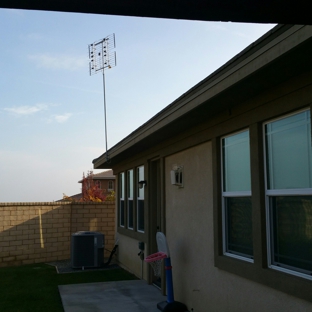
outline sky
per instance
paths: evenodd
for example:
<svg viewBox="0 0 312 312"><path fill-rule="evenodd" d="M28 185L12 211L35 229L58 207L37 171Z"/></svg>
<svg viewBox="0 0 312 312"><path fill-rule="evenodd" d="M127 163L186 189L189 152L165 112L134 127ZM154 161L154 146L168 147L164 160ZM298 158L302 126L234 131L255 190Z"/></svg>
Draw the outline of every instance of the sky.
<svg viewBox="0 0 312 312"><path fill-rule="evenodd" d="M81 192L81 186L78 182L84 173L92 170L95 174L102 170L93 170L92 160L105 153L105 133L102 74L89 76L89 64L88 45L114 33L116 41L117 66L105 72L107 128L107 148L112 147L196 84L213 72L276 25L269 24L222 23L85 14L20 10L0 9L0 184L0 202L48 202L62 199L63 193L69 196Z"/></svg>

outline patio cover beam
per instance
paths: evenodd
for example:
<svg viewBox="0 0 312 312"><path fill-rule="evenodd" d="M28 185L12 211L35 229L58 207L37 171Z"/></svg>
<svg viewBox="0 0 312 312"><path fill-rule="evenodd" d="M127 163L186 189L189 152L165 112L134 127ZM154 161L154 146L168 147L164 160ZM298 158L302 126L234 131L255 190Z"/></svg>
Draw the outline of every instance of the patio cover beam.
<svg viewBox="0 0 312 312"><path fill-rule="evenodd" d="M260 23L305 24L312 24L312 19L309 7L310 2L305 0L200 0L106 0L21 0L0 0L0 8L8 8L51 11L73 12L86 13L115 15L145 17L177 19L191 20L212 21Z"/></svg>

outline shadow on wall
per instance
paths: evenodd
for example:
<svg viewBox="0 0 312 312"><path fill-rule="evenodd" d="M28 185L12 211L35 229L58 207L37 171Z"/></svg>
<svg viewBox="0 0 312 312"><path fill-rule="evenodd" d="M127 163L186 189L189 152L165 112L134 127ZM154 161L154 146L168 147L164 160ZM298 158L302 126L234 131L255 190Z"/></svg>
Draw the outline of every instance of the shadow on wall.
<svg viewBox="0 0 312 312"><path fill-rule="evenodd" d="M64 203L60 204L52 203L6 203L0 205L0 267L63 260L70 258L70 249L71 235L79 231L96 231L105 234L105 257L109 257L109 250L113 249L115 241L115 205L111 203Z"/></svg>

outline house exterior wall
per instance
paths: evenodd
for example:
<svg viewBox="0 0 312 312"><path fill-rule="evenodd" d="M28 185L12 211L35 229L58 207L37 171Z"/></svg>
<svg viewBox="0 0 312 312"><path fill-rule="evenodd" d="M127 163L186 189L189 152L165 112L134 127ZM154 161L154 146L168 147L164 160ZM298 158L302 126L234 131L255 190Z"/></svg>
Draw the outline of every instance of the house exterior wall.
<svg viewBox="0 0 312 312"><path fill-rule="evenodd" d="M118 234L119 243L118 244L118 261L121 266L135 275L140 278L147 280L147 274L148 266L145 262L141 260L138 254L140 250L139 250L138 246L139 240L123 235ZM149 247L145 244L145 250ZM144 252L144 258L146 255Z"/></svg>
<svg viewBox="0 0 312 312"><path fill-rule="evenodd" d="M127 219L128 215L125 211L125 226L120 228L119 219L119 194L115 196L116 200L116 209L117 207L115 222L116 230L117 228L116 238L118 241L118 245L117 258L120 266L124 268L134 274L138 277L147 280L149 272L149 267L145 261L142 261L138 254L140 251L138 246L139 242L144 242L144 258L148 255L149 247L147 238L148 228L148 212L145 216L146 221L145 223L146 229L145 233L137 232L137 224L136 215L134 218L134 224L133 228L129 229L127 227ZM137 167L142 165L142 158L133 162L127 163L122 166L115 171L120 172L125 172L129 169L133 169ZM117 193L118 191L117 187L120 183L120 178L117 173L114 183ZM136 213L136 209L134 209L134 213ZM146 212L149 211L147 207Z"/></svg>
<svg viewBox="0 0 312 312"><path fill-rule="evenodd" d="M155 252L155 234L158 229L166 234L170 248L173 268L175 299L185 303L190 311L204 312L209 311L312 311L312 289L311 264L307 255L311 245L310 235L300 234L306 228L310 231L312 189L310 183L303 187L290 183L285 187L274 189L267 185L266 179L274 171L267 165L273 156L266 151L277 146L269 142L267 127L285 120L289 133L281 135L283 145L278 141L280 159L285 163L278 177L282 180L286 176L289 181L294 176L301 182L300 174L304 175L305 167L311 181L310 133L312 102L312 69L308 61L312 50L311 27L290 26L278 28L281 32L272 38L270 33L261 41L244 51L228 64L186 93L111 150L114 174L122 176L129 170L143 164L147 184L144 201L145 225L144 233L128 228L126 224L117 224L117 231L124 241L119 257L127 266L138 272L137 255L130 252L140 240L147 245L146 255ZM227 177L225 160L227 146L222 144L230 138L237 137L237 133L248 136L243 149L245 163L242 167L247 173L244 177L236 167ZM176 165L183 166L183 188L171 184L170 172ZM247 189L225 189L222 179L227 182L228 176L239 186L242 181L249 180ZM287 211L282 211L280 225L276 222L279 207L274 206L278 200L287 202ZM127 205L122 198L117 204L120 216L127 212ZM290 255L276 252L280 238L285 239L283 247ZM298 135L298 125L293 120L299 116L306 116L299 119L305 130ZM103 154L96 162L99 169L107 166ZM306 197L296 206L289 197ZM249 246L242 251L240 243L247 237ZM147 282L152 283L151 270L147 270ZM296 153L306 156L302 163ZM287 260L276 260L280 255ZM297 259L306 265L294 263ZM302 216L304 223L296 221ZM241 145L236 145L236 149L241 151ZM302 259L297 256L306 252ZM160 178L155 180L155 171ZM293 250L293 245L298 251L298 255ZM288 175L288 167L293 174ZM166 287L162 281L162 291ZM297 144L302 139L302 145Z"/></svg>
<svg viewBox="0 0 312 312"><path fill-rule="evenodd" d="M168 244L170 251L171 261L173 268L173 279L175 295L175 299L188 305L189 310L194 307L194 311L205 311L207 294L211 293L211 287L213 287L213 283L210 284L211 279L210 275L211 267L213 267L213 248L212 193L212 174L211 143L208 142L167 157L165 161L166 191L166 235ZM183 166L183 171L184 187L180 188L171 184L170 177L170 171L175 163Z"/></svg>
<svg viewBox="0 0 312 312"><path fill-rule="evenodd" d="M311 286L311 281L275 271L266 267L265 240L265 229L261 228L265 224L261 215L265 209L263 184L264 169L263 165L262 134L264 122L311 106L312 100L312 72L296 77L262 93L246 102L237 104L231 111L224 111L212 118L207 117L207 121L180 133L176 137L166 140L150 149L137 154L113 169L116 174L144 163L147 182L145 207L146 219L146 229L144 235L117 226L120 242L119 259L123 265L140 277L140 263L137 245L138 241L145 241L147 255L153 252L149 247L155 238L153 230L150 226L152 213L149 193L150 181L150 160L157 158L161 163L162 188L160 197L163 214L163 225L162 230L167 236L172 258L175 299L185 303L189 309L202 312L211 311L306 311L312 310L312 303L306 294ZM251 140L250 151L252 157L253 177L252 176L254 217L263 221L254 223L255 260L253 264L223 255L220 247L222 236L220 224L221 198L220 188L221 182L220 139L224 136L247 128L250 129ZM183 165L184 187L180 188L171 184L170 173L174 165ZM143 278L151 282L148 267L144 272ZM263 253L258 254L262 247Z"/></svg>
<svg viewBox="0 0 312 312"><path fill-rule="evenodd" d="M167 157L165 162L166 182L166 235L170 251L171 260L173 268L173 280L175 296L175 300L185 303L190 311L232 312L251 311L265 311L269 312L284 311L308 311L312 309L312 304L310 303L218 269L214 264L213 184L212 175L212 142L208 142ZM184 187L180 188L171 184L169 172L174 164L183 165Z"/></svg>
<svg viewBox="0 0 312 312"><path fill-rule="evenodd" d="M100 184L100 187L104 194L109 194L110 192L115 190L115 180L111 179L113 180L105 180L101 179L101 180L94 179L95 182ZM112 183L112 188L109 188L109 181L113 182Z"/></svg>

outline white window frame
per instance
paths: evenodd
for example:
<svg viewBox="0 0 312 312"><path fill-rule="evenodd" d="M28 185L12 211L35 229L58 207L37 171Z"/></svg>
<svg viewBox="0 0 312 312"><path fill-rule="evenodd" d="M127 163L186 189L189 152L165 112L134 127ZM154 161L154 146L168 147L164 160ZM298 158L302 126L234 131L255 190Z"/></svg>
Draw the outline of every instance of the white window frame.
<svg viewBox="0 0 312 312"><path fill-rule="evenodd" d="M131 230L135 229L134 228L134 219L133 215L134 211L134 171L133 169L129 169L128 171L127 169L127 228ZM132 226L129 225L130 217L129 201L132 201L132 224L133 222ZM132 172L132 178L130 182L129 178L129 173ZM132 183L132 193L131 195L130 183Z"/></svg>
<svg viewBox="0 0 312 312"><path fill-rule="evenodd" d="M108 183L108 191L113 191L114 189L113 181L111 180L109 180Z"/></svg>
<svg viewBox="0 0 312 312"><path fill-rule="evenodd" d="M254 263L254 261L253 257L248 257L247 255L245 256L233 253L227 251L227 235L226 222L227 224L226 215L226 198L241 197L251 197L252 195L251 189L250 191L224 191L224 176L225 178L224 171L224 165L223 161L224 157L223 148L223 140L228 137L241 133L248 131L249 136L250 132L249 128L247 128L237 132L231 133L222 137L220 142L221 142L220 146L221 150L221 179L222 201L222 241L223 255L242 260L247 262Z"/></svg>
<svg viewBox="0 0 312 312"><path fill-rule="evenodd" d="M119 226L124 228L125 226L125 174L126 173L122 172L120 173L119 174ZM123 214L123 226L121 223L121 218ZM121 212L122 208L124 210L123 213ZM123 201L123 206L122 204Z"/></svg>
<svg viewBox="0 0 312 312"><path fill-rule="evenodd" d="M136 229L137 227L137 232L144 233L145 231L145 223L144 226L144 230L139 229L139 200L144 202L143 203L145 206L144 198L144 194L145 186L144 184L142 189L139 189L139 183L137 183L141 180L144 180L144 165L142 165L137 167L136 168L136 187L137 191L136 206L136 216L137 224ZM140 168L143 168L143 175L141 178L140 173ZM143 205L143 213L145 209L145 208ZM140 196L140 192L141 194L143 196Z"/></svg>
<svg viewBox="0 0 312 312"><path fill-rule="evenodd" d="M280 196L312 196L312 188L290 189L274 189L272 190L268 189L267 158L266 137L266 125L276 121L284 119L300 113L309 111L311 109L303 109L292 113L283 115L278 118L272 119L264 123L263 124L263 147L264 166L265 188L265 192L266 200L265 198L266 212L266 225L267 247L267 262L269 268L278 271L307 279L312 280L312 276L308 274L296 271L289 266L288 269L286 265L282 266L276 265L272 262L272 244L271 229L272 225L271 223L271 219L270 198ZM300 268L297 269L300 270Z"/></svg>

